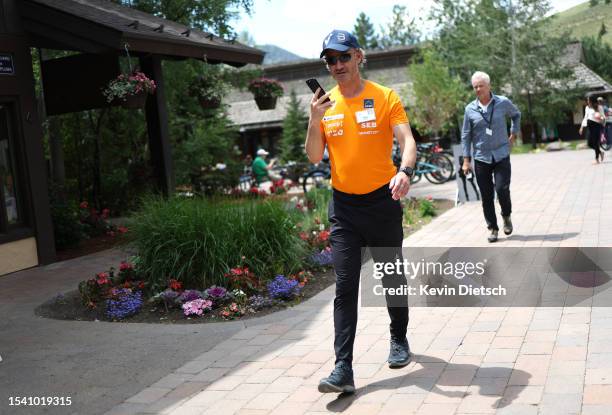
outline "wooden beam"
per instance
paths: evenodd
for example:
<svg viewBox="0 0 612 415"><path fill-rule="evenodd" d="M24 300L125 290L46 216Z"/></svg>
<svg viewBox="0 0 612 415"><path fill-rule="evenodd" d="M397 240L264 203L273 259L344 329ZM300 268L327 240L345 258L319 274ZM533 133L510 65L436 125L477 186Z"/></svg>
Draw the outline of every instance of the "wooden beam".
<svg viewBox="0 0 612 415"><path fill-rule="evenodd" d="M160 191L166 196L172 195L175 187L171 148L168 125L168 115L166 103L165 89L162 70L161 57L157 55L153 55L148 57L141 57L140 62L141 70L150 78L154 80L157 87L155 94L148 97L146 105L146 117L149 140L150 155L154 173L157 179L157 185Z"/></svg>

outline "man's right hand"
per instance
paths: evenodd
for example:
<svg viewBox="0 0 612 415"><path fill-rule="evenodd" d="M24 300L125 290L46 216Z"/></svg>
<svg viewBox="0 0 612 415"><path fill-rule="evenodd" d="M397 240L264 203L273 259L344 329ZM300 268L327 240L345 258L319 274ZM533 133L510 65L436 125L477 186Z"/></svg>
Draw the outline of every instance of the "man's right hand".
<svg viewBox="0 0 612 415"><path fill-rule="evenodd" d="M323 118L326 110L333 106L334 101L322 102L330 96L330 91L317 99L317 97L320 91L320 87L313 95L310 106L310 117L312 121L320 122Z"/></svg>
<svg viewBox="0 0 612 415"><path fill-rule="evenodd" d="M465 158L462 166L462 170L465 176L466 175L467 175L471 169L471 165L470 161L466 161Z"/></svg>

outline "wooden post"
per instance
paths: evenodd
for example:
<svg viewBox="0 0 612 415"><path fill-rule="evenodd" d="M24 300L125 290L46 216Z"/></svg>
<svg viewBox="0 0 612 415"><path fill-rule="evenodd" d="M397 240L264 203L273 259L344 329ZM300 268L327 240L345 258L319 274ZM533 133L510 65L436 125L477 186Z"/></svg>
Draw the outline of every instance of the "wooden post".
<svg viewBox="0 0 612 415"><path fill-rule="evenodd" d="M168 117L163 77L161 61L160 57L156 55L145 57L140 57L141 70L150 78L154 81L157 87L155 94L148 97L146 105L146 117L149 140L150 154L154 173L157 179L157 185L159 189L165 196L171 196L175 191L172 157L168 125Z"/></svg>

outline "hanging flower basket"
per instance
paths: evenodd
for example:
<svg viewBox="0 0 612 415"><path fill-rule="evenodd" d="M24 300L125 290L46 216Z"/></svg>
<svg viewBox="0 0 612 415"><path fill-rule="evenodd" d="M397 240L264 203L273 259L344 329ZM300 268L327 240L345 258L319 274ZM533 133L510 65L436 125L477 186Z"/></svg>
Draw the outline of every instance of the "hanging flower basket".
<svg viewBox="0 0 612 415"><path fill-rule="evenodd" d="M201 108L206 110L220 108L223 97L227 95L231 88L226 78L224 70L218 65L203 64L200 75L193 79L190 83L188 89L188 94L196 98L200 104Z"/></svg>
<svg viewBox="0 0 612 415"><path fill-rule="evenodd" d="M145 107L146 101L149 94L142 92L141 93L127 96L125 100L120 101L120 106L127 109L141 109Z"/></svg>
<svg viewBox="0 0 612 415"><path fill-rule="evenodd" d="M108 102L126 108L136 109L143 108L146 102L147 96L154 93L156 89L155 82L141 72L136 71L130 75L121 74L115 79L111 81L103 92Z"/></svg>
<svg viewBox="0 0 612 415"><path fill-rule="evenodd" d="M282 85L277 81L265 78L259 78L250 82L248 89L253 93L257 105L260 110L267 110L275 108L278 97L282 96L284 92Z"/></svg>
<svg viewBox="0 0 612 415"><path fill-rule="evenodd" d="M275 96L262 96L260 97L255 97L255 101L260 111L261 110L268 110L273 109L276 107L277 99L279 99Z"/></svg>

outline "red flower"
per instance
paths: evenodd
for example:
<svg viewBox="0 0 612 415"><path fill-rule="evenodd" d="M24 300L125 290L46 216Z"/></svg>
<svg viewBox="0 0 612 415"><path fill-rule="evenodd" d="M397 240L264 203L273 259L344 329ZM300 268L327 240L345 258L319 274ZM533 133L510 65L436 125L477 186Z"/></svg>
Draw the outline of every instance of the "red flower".
<svg viewBox="0 0 612 415"><path fill-rule="evenodd" d="M123 226L119 226L117 229L119 232L123 234L128 232L128 228Z"/></svg>
<svg viewBox="0 0 612 415"><path fill-rule="evenodd" d="M123 261L122 261L120 265L120 271L124 271L129 269L133 269L133 265L130 263Z"/></svg>
<svg viewBox="0 0 612 415"><path fill-rule="evenodd" d="M102 210L102 217L104 218L108 218L110 211L108 208L106 208Z"/></svg>
<svg viewBox="0 0 612 415"><path fill-rule="evenodd" d="M144 287L144 281L140 281L138 284L138 288L141 289L145 288Z"/></svg>
<svg viewBox="0 0 612 415"><path fill-rule="evenodd" d="M330 232L326 230L324 230L320 232L318 236L321 241L327 241L329 238Z"/></svg>
<svg viewBox="0 0 612 415"><path fill-rule="evenodd" d="M86 201L84 201L80 203L79 207L83 209L87 209L88 207L88 202Z"/></svg>
<svg viewBox="0 0 612 415"><path fill-rule="evenodd" d="M307 233L305 232L300 232L299 235L300 238L305 241L308 241L309 238Z"/></svg>
<svg viewBox="0 0 612 415"><path fill-rule="evenodd" d="M238 267L239 268L234 268L230 270L232 274L237 276L242 275L243 275L244 272L243 269Z"/></svg>
<svg viewBox="0 0 612 415"><path fill-rule="evenodd" d="M430 201L433 200L433 197L430 195L425 198Z"/></svg>
<svg viewBox="0 0 612 415"><path fill-rule="evenodd" d="M182 283L179 281L175 279L170 279L169 284L169 288L170 288L175 291L178 291L182 289Z"/></svg>
<svg viewBox="0 0 612 415"><path fill-rule="evenodd" d="M107 284L110 282L108 278L109 276L108 274L103 272L104 273L98 273L97 275L97 279L96 281L98 285L102 285Z"/></svg>

